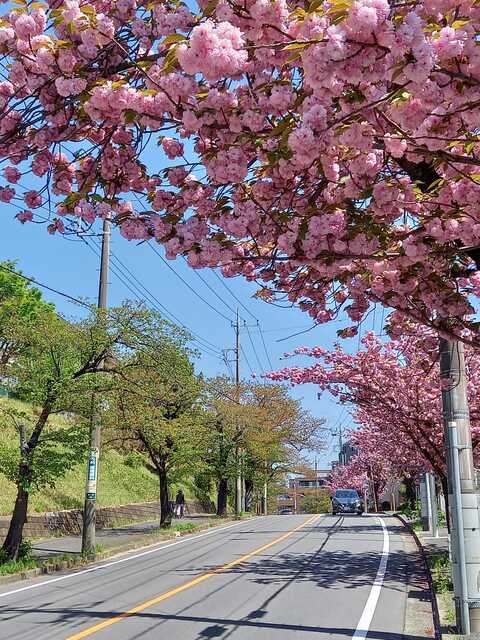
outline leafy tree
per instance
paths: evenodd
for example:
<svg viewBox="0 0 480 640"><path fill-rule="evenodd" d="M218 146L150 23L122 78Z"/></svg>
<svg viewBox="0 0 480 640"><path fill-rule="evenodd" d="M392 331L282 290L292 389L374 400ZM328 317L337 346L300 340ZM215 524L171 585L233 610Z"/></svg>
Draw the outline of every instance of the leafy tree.
<svg viewBox="0 0 480 640"><path fill-rule="evenodd" d="M319 490L318 493L313 493L305 495L301 502L301 509L303 513L311 514L320 513L327 513L330 511L331 505L329 492L324 490Z"/></svg>
<svg viewBox="0 0 480 640"><path fill-rule="evenodd" d="M53 305L44 301L40 290L30 285L26 280L15 274L15 263L11 261L0 262L0 377L4 367L20 348L25 348L25 340L19 336L17 338L15 329L20 325L24 327L28 324L33 324L40 313L53 312Z"/></svg>
<svg viewBox="0 0 480 640"><path fill-rule="evenodd" d="M9 477L16 479L17 495L8 533L2 547L4 559L16 559L20 548L30 492L38 487L54 483L56 477L71 466L85 440L85 423L91 419L91 392L106 393L111 389L113 376L125 375L121 365L121 357L137 345L141 338L145 323L145 313L141 310L126 306L107 313L93 311L89 317L79 322L70 322L48 311L38 313L34 323L24 322L15 327L15 337L21 347L6 368L6 379L11 390L19 397L34 407L34 420L10 410L8 418L13 421L19 434L19 449L15 454L10 448L0 469ZM79 427L54 428L50 417L66 411L75 414Z"/></svg>
<svg viewBox="0 0 480 640"><path fill-rule="evenodd" d="M204 434L202 413L197 404L202 382L195 374L183 336L166 323L154 331L145 333L145 340L124 363L128 370L111 402L111 409L109 417L112 433L112 440L148 454L150 462L149 468L158 476L160 495L160 526L169 527L171 520L169 488L171 484L193 475L201 466L202 440Z"/></svg>
<svg viewBox="0 0 480 640"><path fill-rule="evenodd" d="M217 515L225 515L227 507L228 486L232 487L238 472L246 479L247 497L251 497L256 490L263 489L263 484L271 482L298 464L302 450L322 447L320 432L323 421L312 417L307 413L302 411L298 402L289 398L287 389L280 385L253 383L242 383L239 388L224 377L211 380L208 390L207 408L211 421L209 449L206 457L217 485Z"/></svg>

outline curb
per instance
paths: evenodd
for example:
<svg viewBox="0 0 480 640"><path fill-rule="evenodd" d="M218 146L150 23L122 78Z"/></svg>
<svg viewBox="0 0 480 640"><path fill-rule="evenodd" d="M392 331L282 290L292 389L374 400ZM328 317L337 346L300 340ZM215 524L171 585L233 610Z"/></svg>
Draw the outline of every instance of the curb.
<svg viewBox="0 0 480 640"><path fill-rule="evenodd" d="M416 533L409 523L403 517L398 514L393 514L404 526L413 538L420 553L425 570L429 586L433 621L434 625L435 640L442 640L441 626L437 600L433 586L433 582L425 551Z"/></svg>
<svg viewBox="0 0 480 640"><path fill-rule="evenodd" d="M43 575L48 575L53 574L73 568L86 567L96 564L112 557L122 555L132 551L155 546L176 538L188 535L194 535L237 521L237 518L227 518L225 521L208 527L203 527L197 530L191 531L179 531L173 532L168 536L163 539L149 542L144 538L125 545L114 547L100 553L96 554L95 559L90 559L73 555L69 558L55 561L55 557L52 557L52 562L39 567L8 575L0 576L0 586L31 579ZM260 516L250 516L243 518L246 521Z"/></svg>

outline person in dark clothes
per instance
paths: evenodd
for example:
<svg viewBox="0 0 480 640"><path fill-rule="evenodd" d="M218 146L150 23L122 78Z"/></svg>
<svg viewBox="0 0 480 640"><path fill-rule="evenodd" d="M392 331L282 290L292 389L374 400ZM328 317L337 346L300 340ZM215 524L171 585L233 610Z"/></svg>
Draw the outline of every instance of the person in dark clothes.
<svg viewBox="0 0 480 640"><path fill-rule="evenodd" d="M181 489L177 492L175 503L175 514L177 518L182 518L184 514L185 502L185 498L183 493Z"/></svg>

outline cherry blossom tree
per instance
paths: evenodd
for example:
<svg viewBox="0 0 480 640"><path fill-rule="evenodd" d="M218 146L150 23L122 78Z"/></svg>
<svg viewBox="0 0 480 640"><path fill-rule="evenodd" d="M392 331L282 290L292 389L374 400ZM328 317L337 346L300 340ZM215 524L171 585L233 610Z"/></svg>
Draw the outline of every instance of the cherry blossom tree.
<svg viewBox="0 0 480 640"><path fill-rule="evenodd" d="M85 232L97 218L111 216L127 239L164 243L169 259L183 253L193 267L221 267L225 276L241 275L259 282L258 296L297 304L318 323L330 321L344 308L353 324L343 332L352 335L372 303L381 303L436 329L475 343L479 332L472 315L480 284L476 263L480 236L480 147L477 128L480 117L480 49L477 41L480 7L475 0L414 0L408 3L380 0L199 0L198 6L175 0L160 3L141 0L48 1L16 0L14 9L7 8L0 24L0 49L4 78L0 83L0 157L3 167L0 201L17 207L20 222L48 220L48 232Z"/></svg>
<svg viewBox="0 0 480 640"><path fill-rule="evenodd" d="M305 367L291 367L269 374L270 378L296 384L315 383L323 393L327 391L341 403L350 404L353 420L359 427L351 435L353 444L379 468L383 464L384 470L376 475L383 477L387 474L395 476L414 475L425 469L433 470L440 480L447 496L446 465L443 437L441 397L439 397L440 375L438 364L438 338L429 330L417 326L415 334L403 336L385 343L371 332L362 339L362 349L352 356L338 345L331 351L318 347L312 349L298 348L295 353L313 357L316 361L313 365ZM480 394L476 381L480 373L480 358L477 351L471 348L467 350L468 388L473 447L480 443ZM360 460L358 466L347 471L358 477Z"/></svg>

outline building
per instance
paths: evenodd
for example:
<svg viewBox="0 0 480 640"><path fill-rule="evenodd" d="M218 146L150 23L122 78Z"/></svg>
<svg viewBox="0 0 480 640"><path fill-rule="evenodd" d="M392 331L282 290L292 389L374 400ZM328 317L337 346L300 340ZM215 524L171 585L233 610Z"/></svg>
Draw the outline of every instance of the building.
<svg viewBox="0 0 480 640"><path fill-rule="evenodd" d="M290 510L294 513L302 513L302 502L308 495L315 495L316 490L326 487L332 470L318 470L310 475L301 476L289 479L285 492L277 494L277 512L281 513L286 510Z"/></svg>

